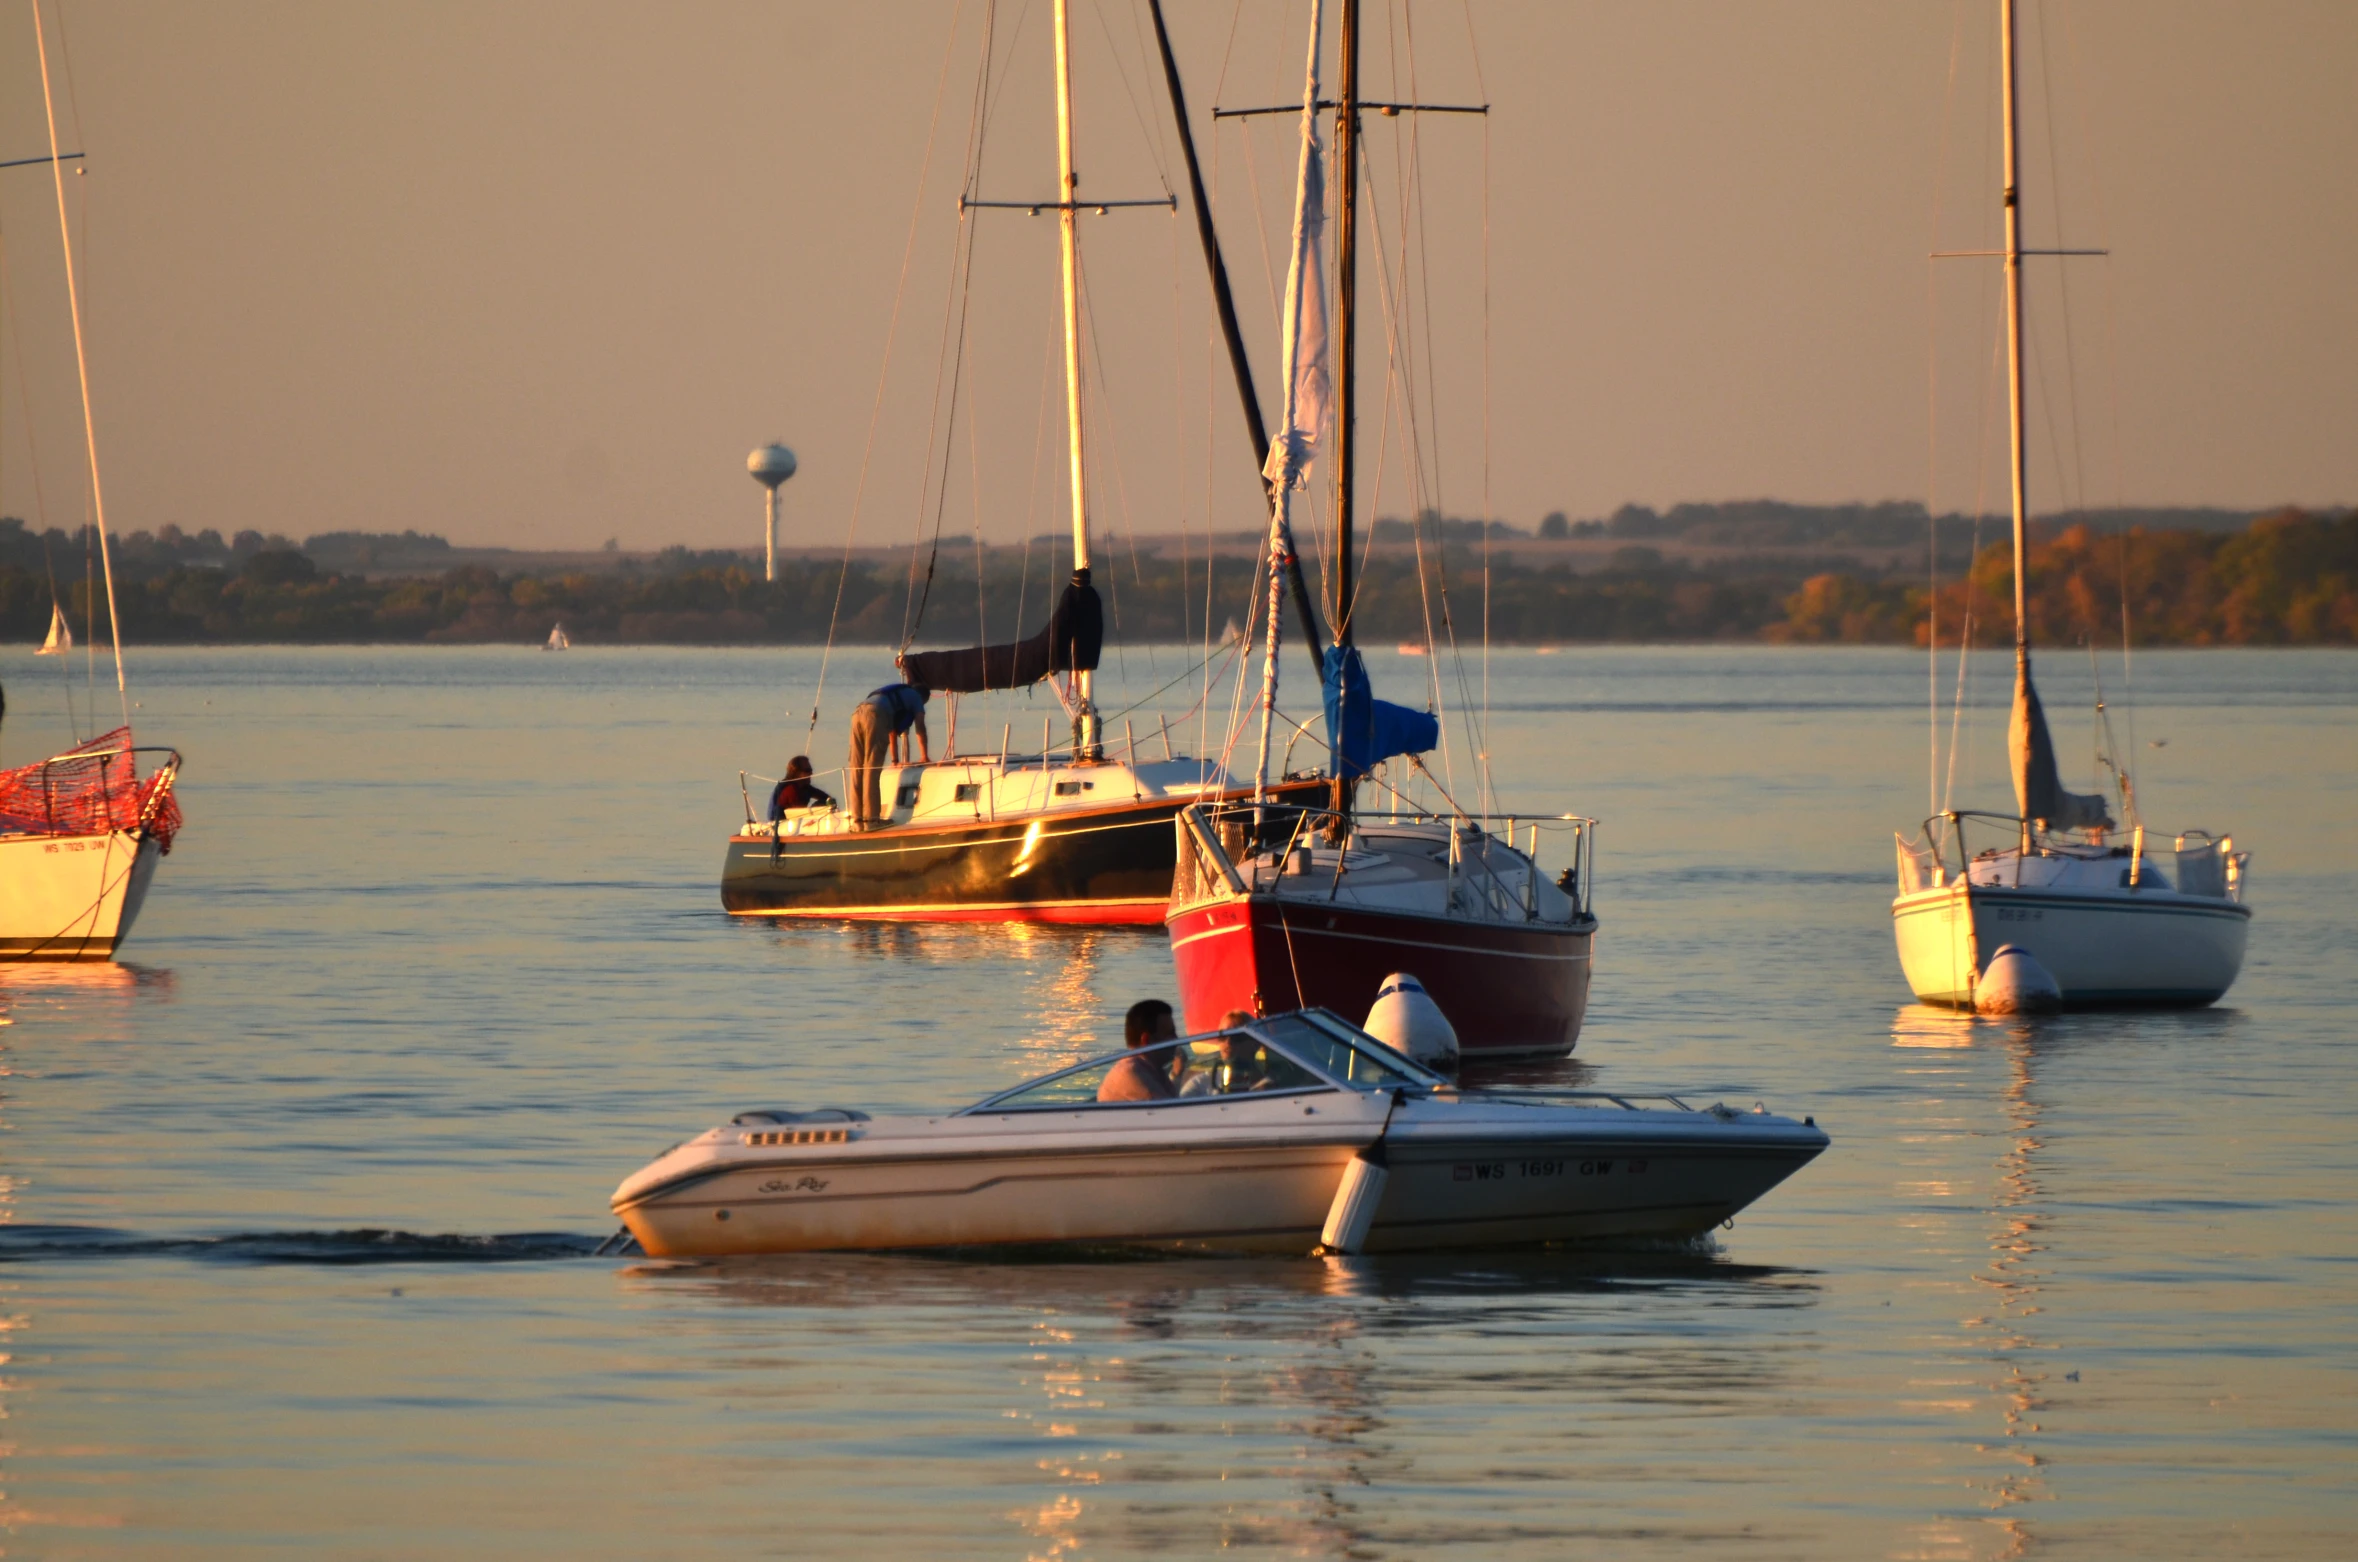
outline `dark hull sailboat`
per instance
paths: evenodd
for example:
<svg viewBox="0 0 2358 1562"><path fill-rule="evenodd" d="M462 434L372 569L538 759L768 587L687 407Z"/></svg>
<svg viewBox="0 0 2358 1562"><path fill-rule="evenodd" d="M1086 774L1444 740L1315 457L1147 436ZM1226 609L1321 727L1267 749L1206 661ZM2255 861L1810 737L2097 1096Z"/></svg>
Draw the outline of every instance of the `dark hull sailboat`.
<svg viewBox="0 0 2358 1562"><path fill-rule="evenodd" d="M1042 765L992 757L885 771L886 794L896 798L895 820L882 829L860 831L833 810L792 811L776 825L751 824L730 839L720 890L726 911L745 916L1157 925L1170 900L1176 858L1172 818L1198 800L1233 800L1250 794L1203 783L1201 767L1191 761ZM1325 783L1304 779L1284 785L1286 794L1306 803ZM1002 798L1016 804L989 818L984 798ZM1026 806L1044 794L1049 807Z"/></svg>
<svg viewBox="0 0 2358 1562"><path fill-rule="evenodd" d="M1090 532L1084 438L1077 217L1085 210L1169 204L1164 200L1081 202L1074 170L1066 0L1054 5L1059 197L1041 202L965 201L961 211L999 207L1056 211L1059 217L1073 573L1044 628L1012 643L902 654L896 661L907 684L950 697L1052 682L1072 721L1070 746L1025 757L1002 754L881 767L884 816L866 826L834 807L790 810L774 822L748 821L729 841L720 888L725 909L738 916L1154 924L1162 919L1175 869L1172 818L1184 806L1246 797L1220 764L1172 754L1142 761L1132 741L1110 753L1092 691L1104 638L1104 607L1090 580ZM1289 795L1314 792L1322 782L1289 783Z"/></svg>

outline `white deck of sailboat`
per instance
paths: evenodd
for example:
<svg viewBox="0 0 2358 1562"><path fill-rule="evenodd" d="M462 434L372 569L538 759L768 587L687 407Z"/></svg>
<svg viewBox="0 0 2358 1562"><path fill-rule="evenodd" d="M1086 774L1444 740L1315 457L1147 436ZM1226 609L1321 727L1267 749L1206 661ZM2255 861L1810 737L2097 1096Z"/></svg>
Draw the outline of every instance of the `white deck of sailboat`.
<svg viewBox="0 0 2358 1562"><path fill-rule="evenodd" d="M1911 988L1922 1002L1972 1005L1979 976L2000 947L2025 949L2054 979L2065 1003L2209 1003L2223 995L2236 979L2244 956L2251 912L2243 900L2249 858L2228 840L2183 836L2175 846L2149 851L2138 846L2041 837L2025 852L2018 846L1987 850L1969 859L1961 871L1942 864L1928 846L1901 842L1899 891L1892 908L1900 958Z"/></svg>
<svg viewBox="0 0 2358 1562"><path fill-rule="evenodd" d="M1520 850L1483 831L1438 820L1370 820L1355 826L1347 848L1301 843L1282 853L1262 853L1237 864L1237 873L1250 892L1286 900L1485 921L1572 923L1578 914L1573 901Z"/></svg>
<svg viewBox="0 0 2358 1562"><path fill-rule="evenodd" d="M888 765L881 768L880 796L887 806L884 821L887 826L983 824L1155 799L1186 801L1227 792L1236 785L1222 768L1210 762L1179 758L1131 763L1115 758L1077 763L1068 757L993 755L956 757L937 762ZM788 811L774 827L784 837L845 835L856 831L848 798L834 804ZM743 836L767 838L774 832L769 820L753 820L742 827Z"/></svg>

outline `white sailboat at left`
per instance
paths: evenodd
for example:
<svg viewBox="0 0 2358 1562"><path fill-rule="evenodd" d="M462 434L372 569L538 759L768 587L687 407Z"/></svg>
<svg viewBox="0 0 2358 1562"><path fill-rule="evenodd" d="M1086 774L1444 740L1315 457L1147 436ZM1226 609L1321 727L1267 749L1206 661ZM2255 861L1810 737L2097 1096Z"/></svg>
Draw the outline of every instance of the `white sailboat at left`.
<svg viewBox="0 0 2358 1562"><path fill-rule="evenodd" d="M571 642L560 622L552 628L548 638L543 647L544 651L561 651L570 649Z"/></svg>
<svg viewBox="0 0 2358 1562"><path fill-rule="evenodd" d="M0 960L103 960L111 957L134 923L159 859L168 852L182 821L174 792L181 756L170 749L140 748L133 740L98 460L83 325L42 20L38 7L34 16L51 144L49 162L56 191L90 472L92 515L104 572L122 726L37 763L0 771ZM55 604L45 654L62 654L73 641ZM144 779L138 772L142 753L161 756Z"/></svg>

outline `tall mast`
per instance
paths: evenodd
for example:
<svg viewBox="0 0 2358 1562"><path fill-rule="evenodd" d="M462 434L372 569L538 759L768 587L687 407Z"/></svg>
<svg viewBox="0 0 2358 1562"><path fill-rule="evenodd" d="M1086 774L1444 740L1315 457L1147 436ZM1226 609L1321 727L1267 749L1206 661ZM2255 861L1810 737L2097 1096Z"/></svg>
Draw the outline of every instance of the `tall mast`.
<svg viewBox="0 0 2358 1562"><path fill-rule="evenodd" d="M2012 530L2016 652L2019 666L2026 665L2029 646L2027 627L2027 507L2025 473L2025 410L2022 343L2021 244L2018 169L2018 117L2016 75L2015 0L2000 0L2002 40L2003 191L2010 417Z"/></svg>
<svg viewBox="0 0 2358 1562"><path fill-rule="evenodd" d="M124 727L130 727L121 638L95 436L95 424L68 209L63 182L60 149L40 6L33 6L55 191L57 202L91 480L92 509L105 582L119 699Z"/></svg>
<svg viewBox="0 0 2358 1562"><path fill-rule="evenodd" d="M1360 0L1342 0L1336 142L1338 290L1336 352L1336 459L1334 469L1336 504L1336 591L1331 618L1336 645L1352 644L1353 559L1352 554L1355 449L1356 283L1356 211L1358 187L1359 72Z"/></svg>
<svg viewBox="0 0 2358 1562"><path fill-rule="evenodd" d="M1074 578L1078 583L1088 580L1090 556L1084 459L1077 246L1078 196L1073 143L1068 0L1056 0L1054 14L1059 169L1059 206L1065 369L1068 417L1069 472L1072 512ZM1092 698L1093 675L1084 669L1073 672L1073 709L1075 758L1094 757L1097 747L1097 717Z"/></svg>
<svg viewBox="0 0 2358 1562"><path fill-rule="evenodd" d="M1259 403L1189 121L1183 88L1160 0L1148 0L1180 143L1188 174L1200 242L1217 313L1257 465L1267 462L1270 441ZM1315 671L1323 649L1323 635L1298 557L1289 557L1285 572L1290 585L1300 625ZM1275 493L1264 477L1264 489L1274 503Z"/></svg>

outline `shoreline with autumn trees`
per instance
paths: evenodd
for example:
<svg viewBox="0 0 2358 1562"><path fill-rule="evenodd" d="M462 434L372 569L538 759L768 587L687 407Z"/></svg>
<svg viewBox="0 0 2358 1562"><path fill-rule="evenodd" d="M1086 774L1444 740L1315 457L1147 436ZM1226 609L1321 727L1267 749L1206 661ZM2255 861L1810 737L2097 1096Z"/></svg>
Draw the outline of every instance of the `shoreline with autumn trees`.
<svg viewBox="0 0 2358 1562"><path fill-rule="evenodd" d="M125 636L141 644L537 643L560 621L576 644L786 644L841 643L950 645L1030 633L1053 600L1070 559L1059 537L979 547L967 538L913 556L908 548L785 554L773 583L746 550L539 553L455 547L433 534L184 535L168 527L111 538ZM1757 503L1624 509L1606 520L1574 523L1552 514L1535 529L1433 516L1375 522L1366 540L1355 620L1363 643L1415 642L1432 635L1505 644L1760 642L1846 644L2011 643L2012 562L2003 519L1947 516L1930 529L1920 505L1805 506ZM2034 636L2046 643L2123 640L2139 646L2358 646L2358 511L2285 509L2272 512L2121 511L2042 519L2033 526L2029 581ZM1096 576L1114 634L1131 642L1195 642L1246 617L1260 537L1237 533L1103 539ZM57 601L79 635L107 627L85 539L0 518L0 641L38 643Z"/></svg>

